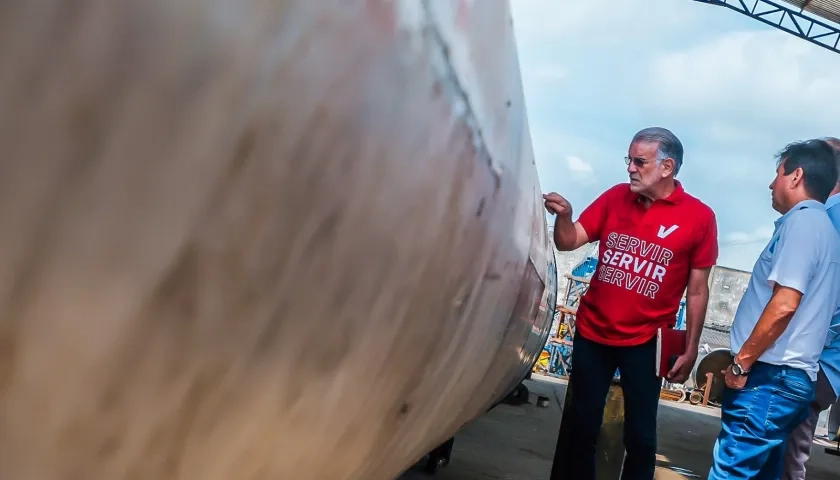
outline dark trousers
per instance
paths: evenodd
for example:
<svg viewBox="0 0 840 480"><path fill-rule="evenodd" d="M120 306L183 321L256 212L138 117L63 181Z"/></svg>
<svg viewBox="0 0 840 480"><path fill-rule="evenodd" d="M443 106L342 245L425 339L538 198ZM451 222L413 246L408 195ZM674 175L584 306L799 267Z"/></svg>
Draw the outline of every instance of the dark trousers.
<svg viewBox="0 0 840 480"><path fill-rule="evenodd" d="M657 415L662 381L655 374L656 342L655 338L639 346L625 347L608 346L588 340L576 334L574 339L570 380L573 399L563 412L563 422L570 422L560 432L550 480L594 480L596 447L604 413L606 399L615 371L619 369L625 409L624 442L626 453L621 480L650 480L654 479L657 444Z"/></svg>

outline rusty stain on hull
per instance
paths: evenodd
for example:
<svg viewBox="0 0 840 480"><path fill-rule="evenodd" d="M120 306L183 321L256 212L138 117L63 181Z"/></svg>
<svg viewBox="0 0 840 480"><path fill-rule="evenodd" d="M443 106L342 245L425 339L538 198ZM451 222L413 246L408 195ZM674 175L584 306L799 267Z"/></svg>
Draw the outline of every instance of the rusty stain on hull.
<svg viewBox="0 0 840 480"><path fill-rule="evenodd" d="M542 210L507 0L416 2L412 0L309 1L211 0L7 0L0 5L0 283L0 478L11 480L250 480L274 478L388 480L503 397L529 370L547 337L555 301L556 275Z"/></svg>

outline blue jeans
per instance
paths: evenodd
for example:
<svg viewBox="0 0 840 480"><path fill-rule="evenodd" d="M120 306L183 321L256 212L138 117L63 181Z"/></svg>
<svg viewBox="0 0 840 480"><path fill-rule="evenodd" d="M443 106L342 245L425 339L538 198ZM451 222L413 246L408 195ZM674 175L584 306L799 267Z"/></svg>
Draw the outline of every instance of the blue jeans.
<svg viewBox="0 0 840 480"><path fill-rule="evenodd" d="M721 417L722 428L713 450L714 462L708 480L739 479L777 480L781 478L786 441L791 431L806 418L815 394L815 384L804 370L758 362L752 368L743 390L724 389L722 402Z"/></svg>

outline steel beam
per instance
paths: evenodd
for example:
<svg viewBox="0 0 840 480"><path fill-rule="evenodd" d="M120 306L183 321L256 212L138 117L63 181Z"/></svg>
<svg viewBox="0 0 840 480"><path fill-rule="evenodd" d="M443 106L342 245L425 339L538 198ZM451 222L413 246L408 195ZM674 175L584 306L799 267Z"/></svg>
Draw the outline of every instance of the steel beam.
<svg viewBox="0 0 840 480"><path fill-rule="evenodd" d="M840 26L819 20L805 14L801 11L780 4L770 0L693 0L698 2L726 7L747 16L786 32L836 53L840 53Z"/></svg>

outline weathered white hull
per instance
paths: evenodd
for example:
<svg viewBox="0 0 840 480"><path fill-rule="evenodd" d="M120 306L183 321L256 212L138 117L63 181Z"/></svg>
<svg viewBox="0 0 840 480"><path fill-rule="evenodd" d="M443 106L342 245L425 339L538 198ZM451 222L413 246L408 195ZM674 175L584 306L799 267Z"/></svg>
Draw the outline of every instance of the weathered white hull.
<svg viewBox="0 0 840 480"><path fill-rule="evenodd" d="M508 1L312 0L5 0L0 7L0 311L0 480L111 480L390 479L510 392L533 364L548 334L552 312L539 312L540 302L554 306L556 279L526 118Z"/></svg>

